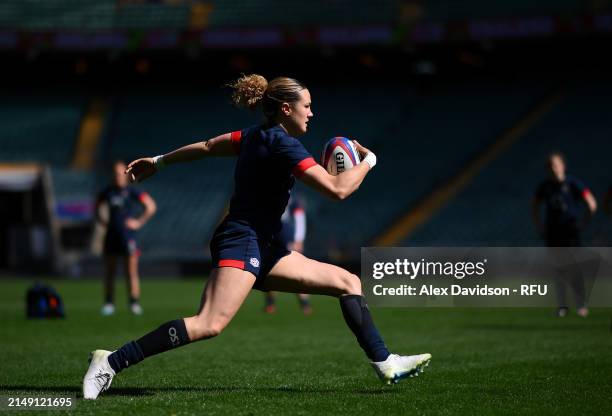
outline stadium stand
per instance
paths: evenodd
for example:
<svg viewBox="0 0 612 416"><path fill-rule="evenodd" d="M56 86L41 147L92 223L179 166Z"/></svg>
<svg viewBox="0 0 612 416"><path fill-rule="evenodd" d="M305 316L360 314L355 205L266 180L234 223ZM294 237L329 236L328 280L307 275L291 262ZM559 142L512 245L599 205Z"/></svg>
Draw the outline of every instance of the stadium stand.
<svg viewBox="0 0 612 416"><path fill-rule="evenodd" d="M101 0L97 1L89 0L31 0L26 2L17 0L9 0L2 3L0 7L0 27L6 28L35 31L40 30L82 30L91 31L113 29L155 29L159 28L180 30L186 28L190 11L190 2L159 2L155 3L125 2L114 0Z"/></svg>
<svg viewBox="0 0 612 416"><path fill-rule="evenodd" d="M404 18L442 21L483 18L554 15L567 15L600 11L611 6L605 2L587 2L583 0L545 0L536 2L527 0L508 2L493 2L482 0L469 0L458 3L451 0L437 1L410 1L388 0L375 2L364 0L354 1L344 0L328 1L320 0L305 2L296 0L283 2L282 7L276 1L212 1L172 0L145 1L133 0L5 0L0 5L0 28L30 31L65 30L95 31L116 29L181 30L193 28L194 20L202 20L195 28L254 27L271 27L284 26L294 28L302 26L320 26L365 25L393 23ZM203 12L204 16L195 17Z"/></svg>
<svg viewBox="0 0 612 416"><path fill-rule="evenodd" d="M542 16L584 13L594 8L589 3L582 0L541 0L536 2L527 0L523 0L510 2L492 2L484 0L467 0L459 3L452 0L444 0L442 1L429 1L421 2L423 9L424 18L437 21L458 20L469 18L486 18L532 16Z"/></svg>
<svg viewBox="0 0 612 416"><path fill-rule="evenodd" d="M248 2L232 1L214 2L214 6L209 23L211 27L262 26L278 26L281 21L283 26L296 27L303 25L350 25L385 23L394 21L399 2L395 0L374 2L365 0L354 1L348 0L337 0L332 2L323 0L319 0L307 2L295 1L285 2L281 8L275 0L264 0L266 1ZM292 10L291 14L286 12ZM325 9L325 13L320 12Z"/></svg>
<svg viewBox="0 0 612 416"><path fill-rule="evenodd" d="M544 166L546 155L553 151L560 150L567 156L568 172L583 180L599 200L610 184L611 180L608 160L597 155L612 154L612 144L608 122L612 117L612 111L607 103L612 92L612 85L590 85L576 88L505 154L481 172L468 187L435 216L432 221L421 228L405 242L406 244L449 245L466 245L470 246L487 245L542 245L541 241L532 224L530 202L536 187L547 174ZM609 244L611 233L606 229L608 221L599 213L588 228L584 240L585 244L601 245Z"/></svg>
<svg viewBox="0 0 612 416"><path fill-rule="evenodd" d="M70 162L76 133L79 125L80 118L86 102L85 97L77 94L71 95L61 93L54 95L50 93L44 95L36 94L21 93L17 94L3 94L0 99L0 123L2 127L0 141L0 158L4 161L37 161L44 160L48 163L55 166L65 166Z"/></svg>
<svg viewBox="0 0 612 416"><path fill-rule="evenodd" d="M101 182L102 178L98 175L94 173L77 170L73 170L65 167L52 167L52 174L54 185L55 196L58 201L74 201L91 200Z"/></svg>

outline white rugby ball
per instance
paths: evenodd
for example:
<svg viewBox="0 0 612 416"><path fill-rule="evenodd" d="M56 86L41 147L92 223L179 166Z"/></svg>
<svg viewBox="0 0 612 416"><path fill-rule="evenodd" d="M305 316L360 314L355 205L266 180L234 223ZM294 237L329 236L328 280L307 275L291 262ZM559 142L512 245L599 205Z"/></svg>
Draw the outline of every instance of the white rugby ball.
<svg viewBox="0 0 612 416"><path fill-rule="evenodd" d="M330 174L335 176L347 170L360 163L360 157L352 141L344 137L336 137L329 140L323 148L322 157L322 165Z"/></svg>

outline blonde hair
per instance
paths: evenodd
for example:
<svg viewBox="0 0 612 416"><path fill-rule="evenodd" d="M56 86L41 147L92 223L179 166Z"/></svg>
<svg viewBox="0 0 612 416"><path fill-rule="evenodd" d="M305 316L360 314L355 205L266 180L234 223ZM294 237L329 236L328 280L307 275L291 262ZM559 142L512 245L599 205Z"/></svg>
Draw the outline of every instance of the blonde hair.
<svg viewBox="0 0 612 416"><path fill-rule="evenodd" d="M238 108L247 108L255 111L260 104L264 115L268 121L272 121L276 115L279 107L282 103L288 103L297 102L301 98L299 92L307 88L303 84L295 79L287 77L279 77L272 79L269 83L263 76L256 74L244 75L229 85L233 90L232 97L232 101Z"/></svg>

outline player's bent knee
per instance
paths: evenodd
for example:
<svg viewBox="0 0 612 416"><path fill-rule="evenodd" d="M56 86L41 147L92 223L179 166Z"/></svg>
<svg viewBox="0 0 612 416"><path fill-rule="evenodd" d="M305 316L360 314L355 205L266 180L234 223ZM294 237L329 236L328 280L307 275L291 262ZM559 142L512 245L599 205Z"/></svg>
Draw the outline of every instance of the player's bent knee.
<svg viewBox="0 0 612 416"><path fill-rule="evenodd" d="M341 278L341 295L361 295L362 291L360 278L356 275L348 272L345 272Z"/></svg>
<svg viewBox="0 0 612 416"><path fill-rule="evenodd" d="M349 293L347 294L357 295L361 295L362 293L362 287L360 278L356 275L354 274L350 274Z"/></svg>
<svg viewBox="0 0 612 416"><path fill-rule="evenodd" d="M202 322L196 322L196 323L190 332L191 341L195 341L200 340L213 338L221 334L221 333L228 324L222 320L212 320L214 321Z"/></svg>
<svg viewBox="0 0 612 416"><path fill-rule="evenodd" d="M192 338L191 341L201 340L213 338L219 335L222 331L222 329L218 327L205 326L201 327L196 327L193 332L190 336Z"/></svg>
<svg viewBox="0 0 612 416"><path fill-rule="evenodd" d="M217 336L220 335L223 330L224 330L225 326L217 325L212 325L207 328L206 327L205 336L207 338L212 338Z"/></svg>

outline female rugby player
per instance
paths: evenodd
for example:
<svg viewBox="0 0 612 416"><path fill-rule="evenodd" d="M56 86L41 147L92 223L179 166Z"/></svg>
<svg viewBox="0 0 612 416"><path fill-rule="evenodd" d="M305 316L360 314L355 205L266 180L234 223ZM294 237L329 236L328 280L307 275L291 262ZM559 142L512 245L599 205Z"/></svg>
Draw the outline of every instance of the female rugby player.
<svg viewBox="0 0 612 416"><path fill-rule="evenodd" d="M359 277L337 266L312 260L295 251L290 252L272 237L280 228L280 220L296 177L325 195L337 200L343 200L356 191L376 161L374 153L355 142L364 162L336 176L331 175L317 163L296 138L304 134L312 117L310 93L303 84L291 78L279 77L268 83L263 76L247 75L233 83L233 99L236 105L253 109L260 106L265 117L264 124L218 136L209 140L185 146L165 155L140 159L129 164L126 172L132 181L143 181L167 165L195 160L208 156L237 156L235 172L235 189L228 214L215 232L210 244L214 268L204 289L199 310L195 315L167 322L138 340L129 342L114 352L98 350L92 352L89 368L83 380L84 399L96 399L101 392L107 389L118 372L151 356L193 342L218 336L235 315L251 289L337 296L345 320L380 378L389 384L419 373L429 362L431 354L401 356L389 353L374 324L362 293Z"/></svg>
<svg viewBox="0 0 612 416"><path fill-rule="evenodd" d="M532 213L535 226L544 238L548 247L581 247L581 230L595 212L597 208L597 203L591 191L576 177L566 174L566 166L565 157L559 152L552 152L547 159L547 167L549 171L549 178L540 183L535 193L532 203ZM589 311L586 304L584 280L583 276L579 273L569 277L560 275L557 281L557 296L558 302L557 317L564 318L568 312L568 302L566 294L566 287L569 286L574 294L578 316L587 317ZM546 218L544 223L540 218L540 208L543 203L545 206ZM581 219L582 206L586 206L585 216Z"/></svg>
<svg viewBox="0 0 612 416"><path fill-rule="evenodd" d="M156 204L152 197L147 193L128 186L128 181L125 174L126 164L121 161L116 161L113 165L113 182L98 195L96 205L98 220L106 225L106 231L103 250L105 266L105 278L104 289L105 301L100 313L105 316L111 315L115 312L114 299L114 285L115 275L119 258L123 257L125 274L127 279L129 292L129 308L134 315L141 315L143 310L139 302L140 294L139 275L138 271L139 253L136 238L137 231L156 213ZM102 218L100 211L101 205L105 205L109 208L107 218ZM141 216L136 216L137 205L142 206L143 210Z"/></svg>

